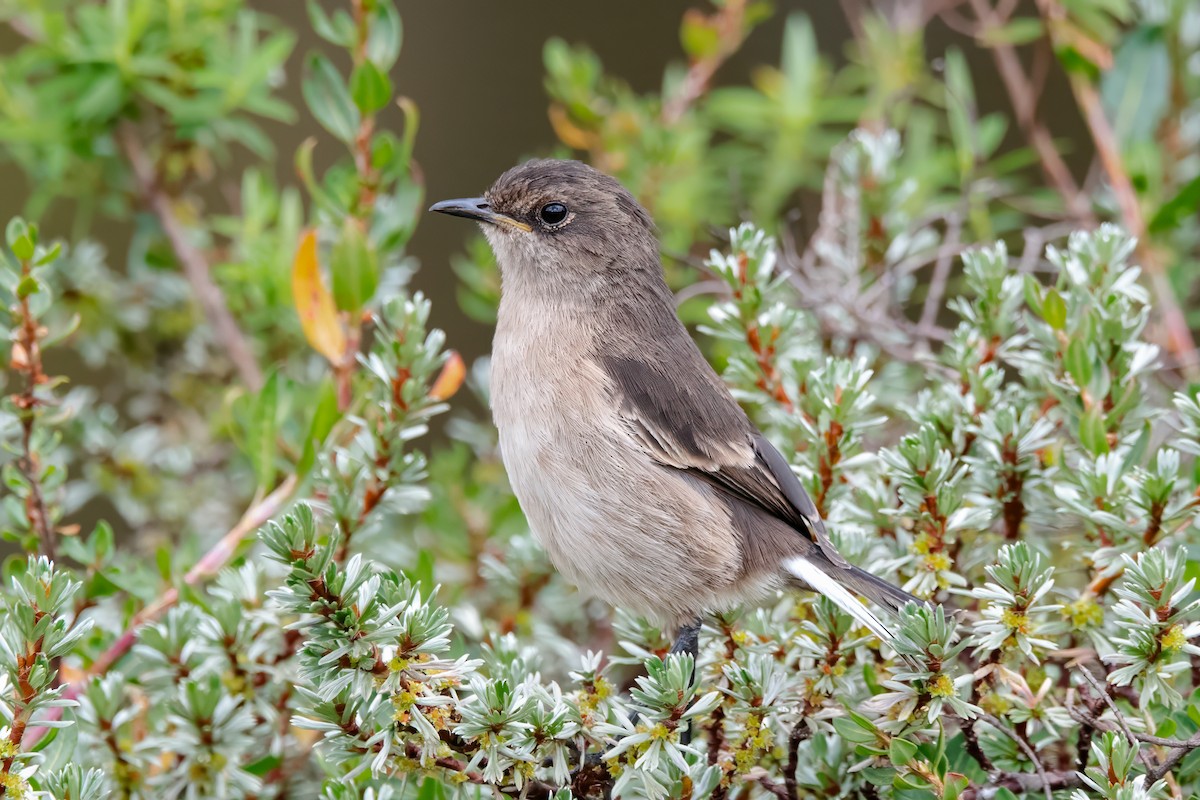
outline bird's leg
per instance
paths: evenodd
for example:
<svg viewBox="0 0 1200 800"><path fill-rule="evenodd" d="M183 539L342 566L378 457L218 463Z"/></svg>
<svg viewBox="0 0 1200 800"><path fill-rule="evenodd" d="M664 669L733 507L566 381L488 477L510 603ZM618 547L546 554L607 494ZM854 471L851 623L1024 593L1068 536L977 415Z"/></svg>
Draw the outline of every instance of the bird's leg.
<svg viewBox="0 0 1200 800"><path fill-rule="evenodd" d="M692 658L692 678L695 678L696 663L699 647L699 634L702 624L702 619L698 617L693 621L682 626L678 631L674 642L669 652L673 654L689 654ZM692 733L692 721L689 720L686 728L681 733L680 740L683 745L690 744Z"/></svg>
<svg viewBox="0 0 1200 800"><path fill-rule="evenodd" d="M694 663L698 655L699 632L702 625L702 618L696 618L695 620L680 627L670 651L671 654L681 654L686 653L691 655Z"/></svg>

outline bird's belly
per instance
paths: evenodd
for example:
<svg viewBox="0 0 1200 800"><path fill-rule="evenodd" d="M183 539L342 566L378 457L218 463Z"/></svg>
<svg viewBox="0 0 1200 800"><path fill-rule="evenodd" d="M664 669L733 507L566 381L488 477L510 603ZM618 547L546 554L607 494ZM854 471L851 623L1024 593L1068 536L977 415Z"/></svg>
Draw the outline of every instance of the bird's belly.
<svg viewBox="0 0 1200 800"><path fill-rule="evenodd" d="M679 621L734 604L741 564L727 508L702 485L653 463L626 434L604 391L585 384L594 376L574 372L570 397L542 379L537 393L506 393L506 381L493 381L493 406L508 477L533 531L557 569L575 585L607 601L662 620Z"/></svg>

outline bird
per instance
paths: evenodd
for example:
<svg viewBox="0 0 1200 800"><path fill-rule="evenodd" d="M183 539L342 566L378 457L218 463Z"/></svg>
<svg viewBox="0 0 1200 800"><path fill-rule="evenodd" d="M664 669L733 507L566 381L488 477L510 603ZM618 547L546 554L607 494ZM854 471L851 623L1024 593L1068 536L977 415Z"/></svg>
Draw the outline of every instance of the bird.
<svg viewBox="0 0 1200 800"><path fill-rule="evenodd" d="M656 230L650 215L617 179L577 160L536 159L506 170L482 196L435 203L429 210L478 222L496 257L501 277L501 294L491 356L490 403L503 462L513 490L535 536L558 571L585 592L654 620L675 637L670 651L697 656L699 631L706 616L776 596L780 590L810 590L826 596L885 643L894 644L896 635L859 595L894 613L916 598L848 561L836 550L818 510L783 456L756 427L706 359L677 314L674 296L664 278Z"/></svg>

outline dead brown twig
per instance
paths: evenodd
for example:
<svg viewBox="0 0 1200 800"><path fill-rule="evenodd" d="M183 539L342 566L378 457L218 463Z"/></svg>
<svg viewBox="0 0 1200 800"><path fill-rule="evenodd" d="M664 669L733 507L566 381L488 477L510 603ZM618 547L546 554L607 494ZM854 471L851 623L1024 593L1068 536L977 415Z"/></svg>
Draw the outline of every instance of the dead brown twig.
<svg viewBox="0 0 1200 800"><path fill-rule="evenodd" d="M1049 131L1036 114L1040 89L1027 75L1013 45L998 41L990 46L1001 79L1010 98L1018 124L1030 145L1036 153L1043 172L1050 183L1062 197L1070 215L1080 223L1090 226L1097 224L1087 197L1082 191L1058 151ZM1012 10L995 10L987 0L968 0L980 26L974 33L978 37L988 30L998 29L1008 22Z"/></svg>

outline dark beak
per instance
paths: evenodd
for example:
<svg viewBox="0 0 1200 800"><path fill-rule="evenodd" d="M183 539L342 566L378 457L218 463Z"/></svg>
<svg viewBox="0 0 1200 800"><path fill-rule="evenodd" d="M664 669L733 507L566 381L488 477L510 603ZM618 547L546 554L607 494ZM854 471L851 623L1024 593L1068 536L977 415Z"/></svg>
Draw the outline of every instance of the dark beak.
<svg viewBox="0 0 1200 800"><path fill-rule="evenodd" d="M512 227L525 232L531 231L531 227L525 223L494 211L484 197L447 200L436 203L429 208L430 211L471 219L486 223Z"/></svg>

